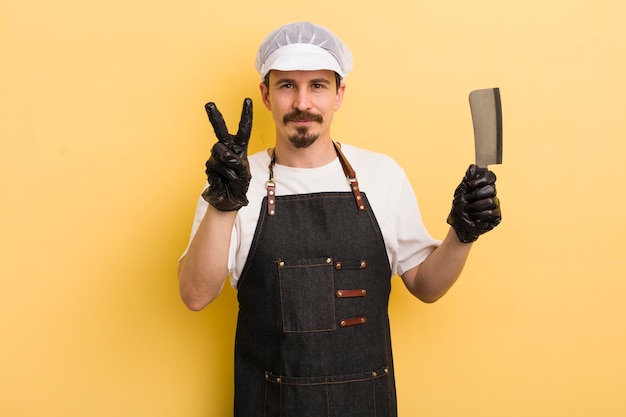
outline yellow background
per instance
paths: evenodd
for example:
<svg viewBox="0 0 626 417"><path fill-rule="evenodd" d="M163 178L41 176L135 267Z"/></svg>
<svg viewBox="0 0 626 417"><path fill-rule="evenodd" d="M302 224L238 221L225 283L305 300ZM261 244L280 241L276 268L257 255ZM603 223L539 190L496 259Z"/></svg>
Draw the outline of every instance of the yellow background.
<svg viewBox="0 0 626 417"><path fill-rule="evenodd" d="M229 416L232 408L232 349L236 310L235 292L229 288L201 314L187 311L177 295L176 262L186 243L197 197L204 183L204 162L214 138L202 105L215 100L234 128L245 96L253 97L256 106L251 151L273 144L272 120L260 103L253 61L258 44L269 31L288 21L308 19L331 28L350 46L356 59L343 106L335 120L334 139L390 154L405 167L420 200L425 221L433 236L443 237L452 194L473 156L473 136L467 94L474 88L501 87L504 118L504 164L496 167L504 223L477 243L462 278L446 297L431 306L419 303L394 279L391 314L401 416L502 416L626 416L626 308L624 158L626 151L626 5L620 0L526 0L337 2L154 0L77 1L3 0L0 4L0 416L94 417Z"/></svg>

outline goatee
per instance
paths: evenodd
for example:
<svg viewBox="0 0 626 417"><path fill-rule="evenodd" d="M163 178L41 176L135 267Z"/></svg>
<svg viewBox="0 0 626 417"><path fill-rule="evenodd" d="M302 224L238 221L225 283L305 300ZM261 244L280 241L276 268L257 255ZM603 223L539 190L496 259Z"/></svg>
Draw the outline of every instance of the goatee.
<svg viewBox="0 0 626 417"><path fill-rule="evenodd" d="M297 127L297 133L289 136L288 138L292 144L296 148L306 148L313 144L318 138L320 134L314 133L310 133L307 127Z"/></svg>

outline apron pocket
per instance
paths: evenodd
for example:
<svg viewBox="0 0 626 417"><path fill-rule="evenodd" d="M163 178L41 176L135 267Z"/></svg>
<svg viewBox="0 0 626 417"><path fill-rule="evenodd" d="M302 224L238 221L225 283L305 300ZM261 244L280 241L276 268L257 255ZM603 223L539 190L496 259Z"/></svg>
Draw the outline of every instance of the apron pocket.
<svg viewBox="0 0 626 417"><path fill-rule="evenodd" d="M280 295L282 329L284 333L303 332L318 332L335 330L336 324L334 287L334 272L333 261L331 257L302 260L277 260Z"/></svg>
<svg viewBox="0 0 626 417"><path fill-rule="evenodd" d="M266 387L265 416L300 417L318 417L322 416L337 417L357 416L362 417L387 417L391 415L390 397L389 390L390 378L388 366L373 371L358 374L326 377L286 377L266 372Z"/></svg>

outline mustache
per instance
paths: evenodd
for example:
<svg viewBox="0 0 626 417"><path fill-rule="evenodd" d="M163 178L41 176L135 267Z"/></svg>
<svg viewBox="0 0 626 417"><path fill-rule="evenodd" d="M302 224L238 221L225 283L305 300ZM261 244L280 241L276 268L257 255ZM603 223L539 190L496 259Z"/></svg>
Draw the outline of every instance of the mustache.
<svg viewBox="0 0 626 417"><path fill-rule="evenodd" d="M324 118L320 115L304 111L296 110L287 114L283 117L283 121L285 124L291 121L312 121L322 123Z"/></svg>

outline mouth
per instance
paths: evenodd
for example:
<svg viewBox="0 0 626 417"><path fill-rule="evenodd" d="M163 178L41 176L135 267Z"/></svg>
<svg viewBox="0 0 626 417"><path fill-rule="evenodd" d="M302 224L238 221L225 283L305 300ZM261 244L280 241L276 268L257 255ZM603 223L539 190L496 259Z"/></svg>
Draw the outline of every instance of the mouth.
<svg viewBox="0 0 626 417"><path fill-rule="evenodd" d="M292 123L296 125L307 125L311 124L315 122L314 120L307 119L305 120L299 119L297 120L289 120L288 123Z"/></svg>

